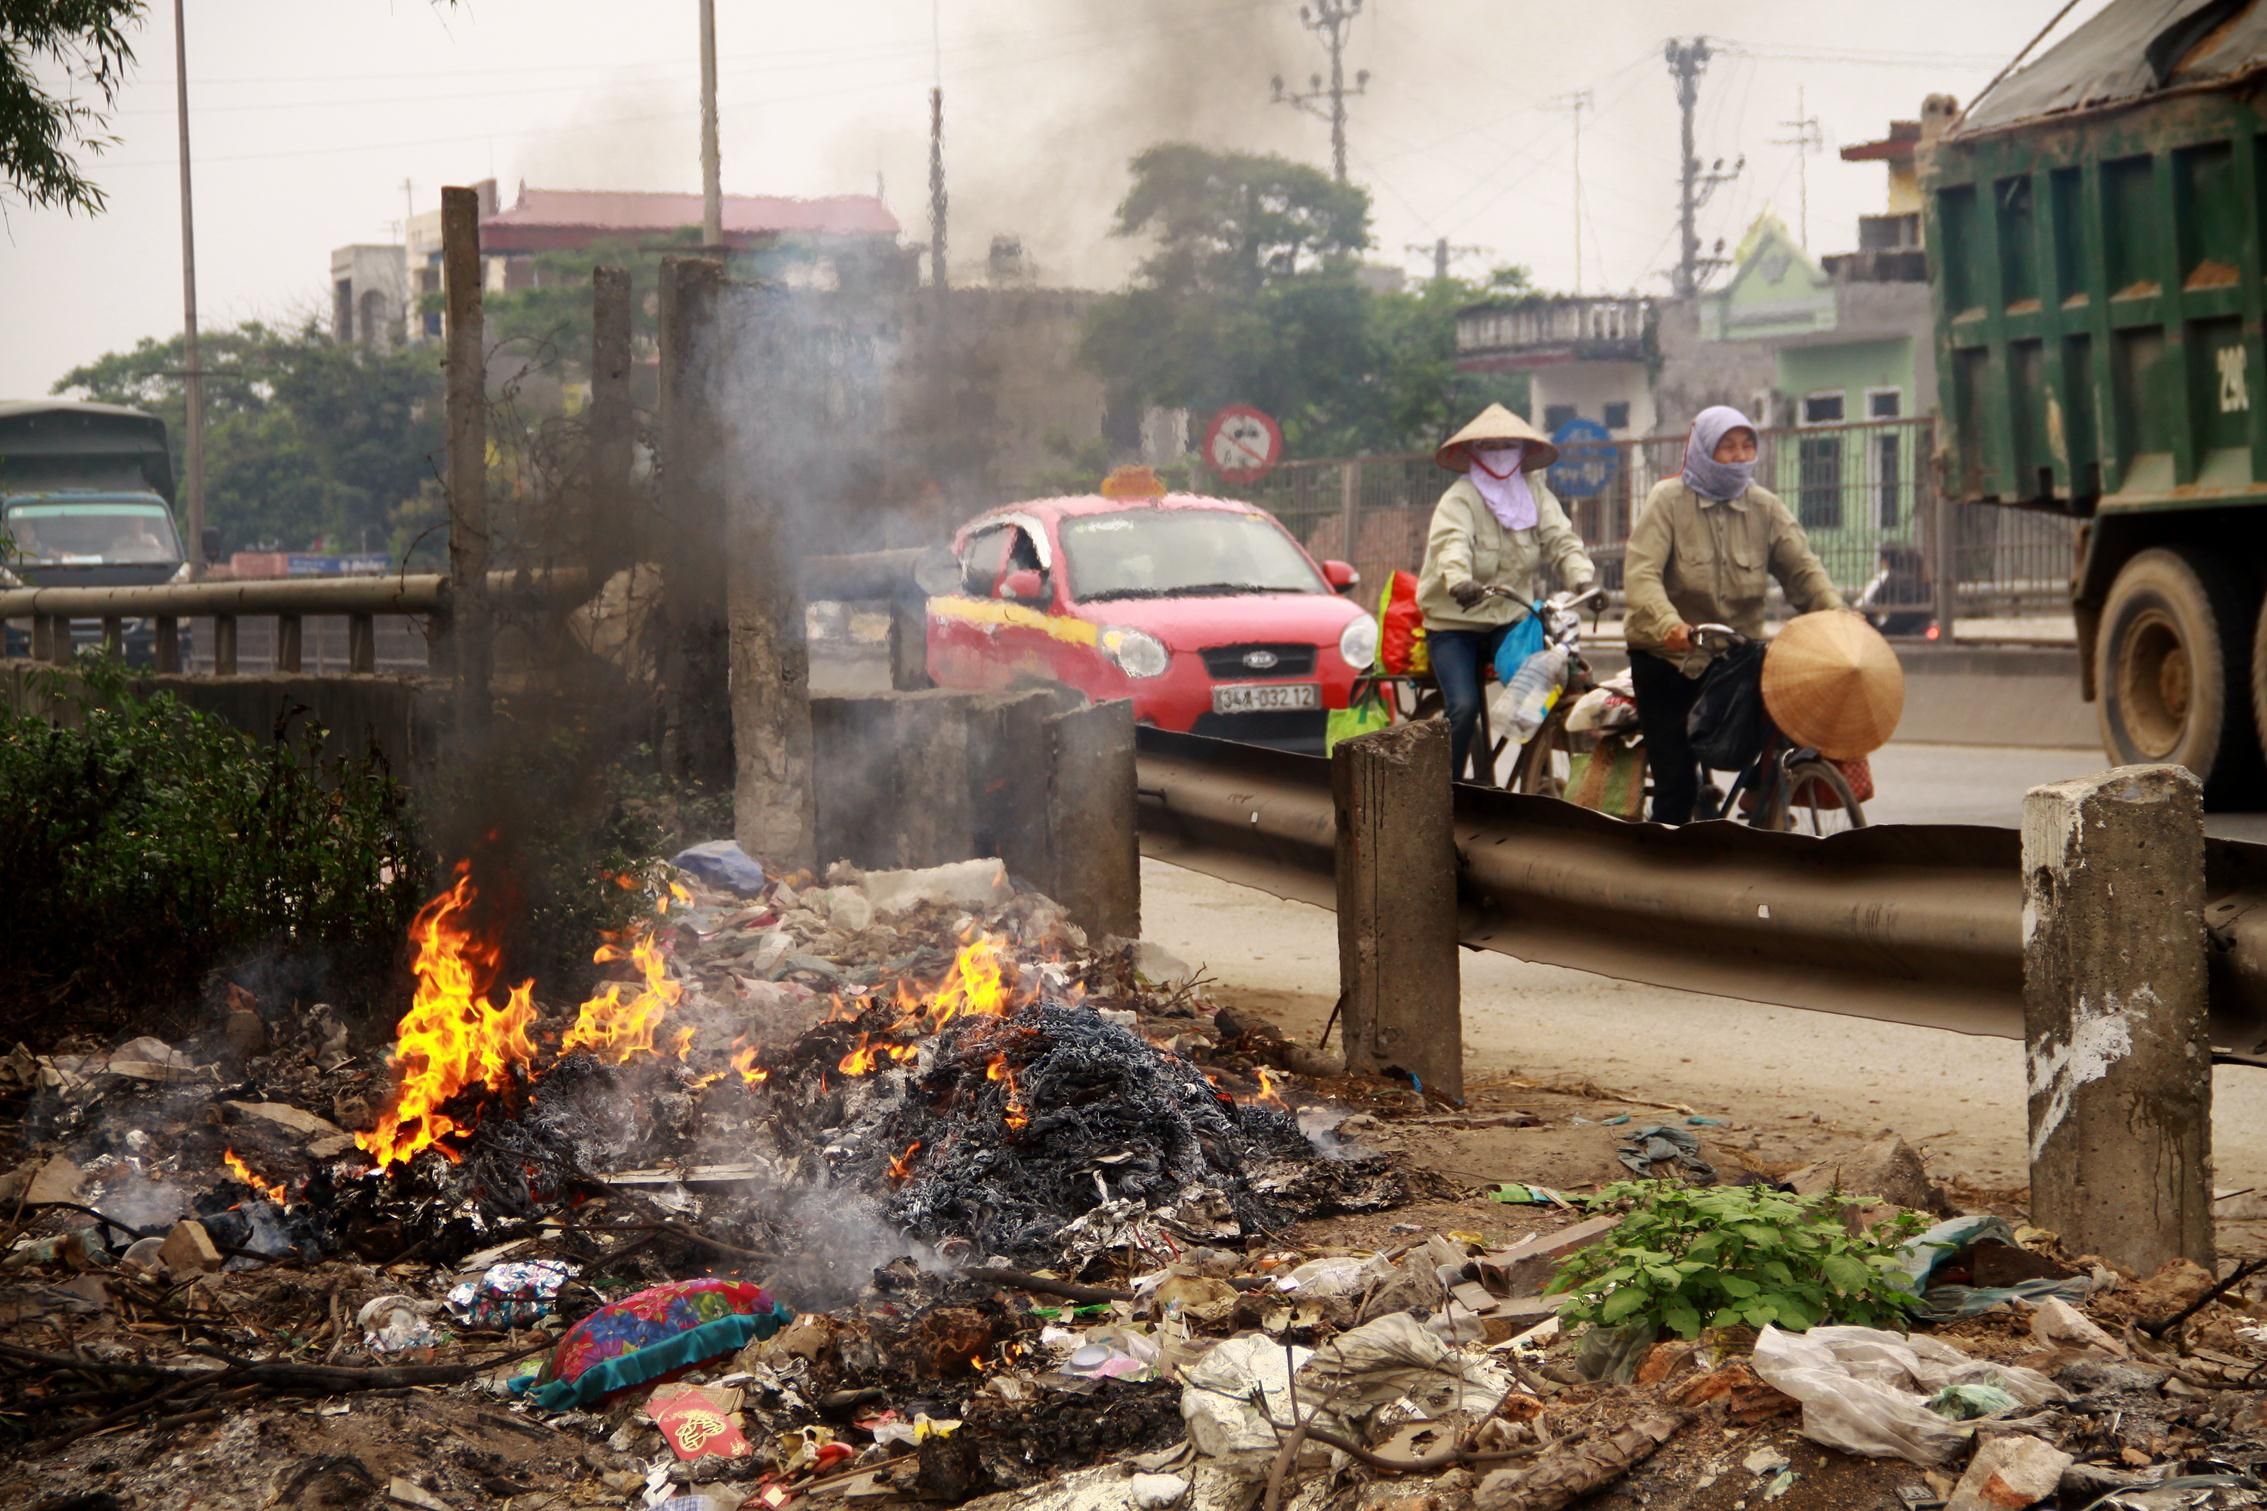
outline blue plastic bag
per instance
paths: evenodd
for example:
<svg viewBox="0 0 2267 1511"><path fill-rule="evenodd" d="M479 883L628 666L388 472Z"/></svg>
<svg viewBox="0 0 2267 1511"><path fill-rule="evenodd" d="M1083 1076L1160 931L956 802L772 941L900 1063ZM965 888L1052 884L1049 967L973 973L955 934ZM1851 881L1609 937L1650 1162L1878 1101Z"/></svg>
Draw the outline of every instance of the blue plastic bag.
<svg viewBox="0 0 2267 1511"><path fill-rule="evenodd" d="M1512 626L1499 644L1494 659L1495 677L1500 684L1508 685L1528 658L1540 652L1545 644L1540 603L1529 605L1529 612Z"/></svg>
<svg viewBox="0 0 2267 1511"><path fill-rule="evenodd" d="M767 881L761 863L743 853L736 841L725 839L697 844L681 851L672 858L671 865L708 884L733 891L743 896L752 896L762 891Z"/></svg>

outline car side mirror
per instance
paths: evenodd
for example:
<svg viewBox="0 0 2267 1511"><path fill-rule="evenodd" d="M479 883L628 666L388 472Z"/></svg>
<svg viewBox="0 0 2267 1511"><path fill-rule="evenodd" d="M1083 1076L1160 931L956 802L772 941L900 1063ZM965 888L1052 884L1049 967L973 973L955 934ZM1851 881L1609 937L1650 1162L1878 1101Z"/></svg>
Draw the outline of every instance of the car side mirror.
<svg viewBox="0 0 2267 1511"><path fill-rule="evenodd" d="M1322 563L1323 573L1327 582L1334 591L1344 593L1360 585L1360 573L1348 562L1332 559Z"/></svg>
<svg viewBox="0 0 2267 1511"><path fill-rule="evenodd" d="M1041 572L1029 568L1019 568L1011 571L1001 580L996 594L998 598L1029 602L1045 599L1046 595L1045 581Z"/></svg>

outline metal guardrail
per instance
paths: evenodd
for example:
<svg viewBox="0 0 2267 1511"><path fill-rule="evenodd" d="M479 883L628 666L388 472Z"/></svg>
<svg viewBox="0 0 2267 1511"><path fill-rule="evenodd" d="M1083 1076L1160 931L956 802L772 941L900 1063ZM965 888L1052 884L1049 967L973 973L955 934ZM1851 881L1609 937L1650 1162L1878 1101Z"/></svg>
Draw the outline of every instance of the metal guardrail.
<svg viewBox="0 0 2267 1511"><path fill-rule="evenodd" d="M128 620L149 622L153 632L155 669L173 674L185 670L181 646L181 621L201 618L213 621L211 664L216 675L234 675L238 669L238 628L240 619L272 618L276 624L275 669L288 672L302 671L305 619L328 616L345 618L348 625L347 673L375 673L378 616L417 616L435 622L429 654L434 664L445 664L451 586L443 574L427 573L378 577L195 582L113 587L43 587L0 590L0 624L29 619L31 660L67 665L75 653L74 622L99 621L102 643L114 653L123 647ZM496 602L547 603L581 598L588 590L588 573L579 567L535 572L490 572L489 595Z"/></svg>
<svg viewBox="0 0 2267 1511"><path fill-rule="evenodd" d="M1461 939L1467 946L1648 984L1974 1034L2022 1038L2023 938L2019 833L2009 828L1893 824L1818 839L1718 822L1677 828L1622 822L1561 801L1459 785L1454 792ZM1142 727L1136 735L1143 854L1290 899L1334 909L1337 821L1327 760ZM2221 1060L2256 1064L2267 1032L2267 845L2207 842L2214 1044Z"/></svg>

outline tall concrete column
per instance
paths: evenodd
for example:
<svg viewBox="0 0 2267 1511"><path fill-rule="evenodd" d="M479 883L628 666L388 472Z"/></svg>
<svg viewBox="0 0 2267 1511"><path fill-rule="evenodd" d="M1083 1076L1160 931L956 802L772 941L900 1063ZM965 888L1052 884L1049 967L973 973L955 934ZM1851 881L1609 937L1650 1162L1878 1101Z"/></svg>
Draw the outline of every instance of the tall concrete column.
<svg viewBox="0 0 2267 1511"><path fill-rule="evenodd" d="M723 264L700 258L664 258L660 267L660 415L661 553L664 569L664 641L662 671L667 690L671 764L680 775L720 790L734 781L728 671L725 433L714 388L722 342Z"/></svg>
<svg viewBox="0 0 2267 1511"><path fill-rule="evenodd" d="M743 289L732 310L717 309L732 330L734 361L764 370L749 376L755 412L744 401L727 417L720 401L713 410L720 434L725 423L743 427L731 444L748 469L724 499L730 565L728 590L731 745L734 765L735 833L743 849L775 865L809 867L817 864L810 679L798 511L809 507L810 480L790 463L796 452L788 438L815 408L799 401L791 386L808 378L787 364L773 365L774 355L791 348L763 323L788 318L775 295ZM893 799L918 803L919 793L899 792ZM722 353L714 377L723 378Z"/></svg>
<svg viewBox="0 0 2267 1511"><path fill-rule="evenodd" d="M1457 914L1457 861L1451 817L1450 738L1445 722L1432 720L1404 724L1339 744L1331 757L1337 823L1336 873L1343 1039L1348 1070L1415 1075L1425 1088L1461 1101L1462 1054Z"/></svg>
<svg viewBox="0 0 2267 1511"><path fill-rule="evenodd" d="M2058 1233L2068 1253L2095 1253L2144 1275L2175 1256L2211 1266L2214 1260L2202 805L2199 781L2183 767L2125 766L2099 775L2036 788L2026 798L2023 828L2025 992L2032 1222Z"/></svg>
<svg viewBox="0 0 2267 1511"><path fill-rule="evenodd" d="M594 594L619 567L639 559L629 489L634 433L630 385L632 338L632 286L629 270L617 267L593 268L593 339L587 444L589 461L585 483L574 515L578 536L568 545L573 559L588 565Z"/></svg>

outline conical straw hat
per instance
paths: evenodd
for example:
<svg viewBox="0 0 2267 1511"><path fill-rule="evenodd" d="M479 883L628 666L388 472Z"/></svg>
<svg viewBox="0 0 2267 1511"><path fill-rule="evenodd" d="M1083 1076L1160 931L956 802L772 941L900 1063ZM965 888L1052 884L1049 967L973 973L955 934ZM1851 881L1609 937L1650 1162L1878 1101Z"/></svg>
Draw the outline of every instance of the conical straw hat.
<svg viewBox="0 0 2267 1511"><path fill-rule="evenodd" d="M1822 755L1843 760L1862 758L1885 744L1898 724L1904 701L1904 680L1899 662L1886 640L1858 613L1841 611L1805 614L1789 621L1769 644L1762 671L1762 692L1766 709L1781 731L1797 744L1817 749Z"/></svg>
<svg viewBox="0 0 2267 1511"><path fill-rule="evenodd" d="M1469 469L1468 444L1484 440L1513 440L1525 443L1521 464L1521 471L1532 472L1549 466L1558 457L1557 449L1544 434L1499 403L1491 403L1473 420L1443 443L1436 451L1436 464L1460 475Z"/></svg>

